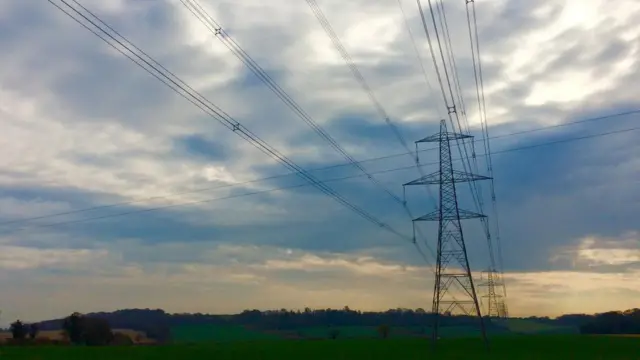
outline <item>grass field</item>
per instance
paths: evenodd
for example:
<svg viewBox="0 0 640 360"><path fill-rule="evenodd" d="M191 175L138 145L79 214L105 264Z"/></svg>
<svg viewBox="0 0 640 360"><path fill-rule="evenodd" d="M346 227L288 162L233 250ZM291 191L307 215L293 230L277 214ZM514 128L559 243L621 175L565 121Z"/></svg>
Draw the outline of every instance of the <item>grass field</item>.
<svg viewBox="0 0 640 360"><path fill-rule="evenodd" d="M478 339L448 339L440 341L437 352L433 353L427 339L386 339L304 340L278 341L262 340L247 342L206 343L189 345L115 347L96 348L84 347L5 347L1 349L0 358L20 360L80 360L90 359L94 360L129 359L143 360L166 359L240 359L247 360L258 359L267 360L308 359L312 360L367 359L401 360L424 359L469 359L472 355L474 359L537 360L567 360L571 359L590 360L640 360L640 338L599 336L568 336L518 336L494 338L491 343L491 354L487 353Z"/></svg>
<svg viewBox="0 0 640 360"><path fill-rule="evenodd" d="M266 340L274 340L280 338L280 336L258 331L253 331L242 326L230 326L226 325L222 326L214 325L190 325L186 326L179 326L171 328L172 339L177 342L230 341L243 341Z"/></svg>
<svg viewBox="0 0 640 360"><path fill-rule="evenodd" d="M549 325L542 323L530 320L524 319L508 319L506 323L510 331L518 333L527 334L578 334L580 330L576 327L566 326Z"/></svg>
<svg viewBox="0 0 640 360"><path fill-rule="evenodd" d="M377 326L363 326L313 327L290 330L275 330L253 329L238 325L206 325L190 325L171 327L172 337L176 342L229 341L243 341L289 339L325 339L329 337L329 333L334 329L339 331L338 338L364 338L379 337ZM525 334L532 335L537 334L554 335L577 334L577 328L553 326L522 319L513 319L506 324L509 329L491 328L487 330L491 336L498 336L510 334ZM476 336L479 332L478 327L470 326L445 326L440 329L440 336L444 338L466 338ZM413 337L430 335L431 331L429 327L392 327L389 336L393 338Z"/></svg>

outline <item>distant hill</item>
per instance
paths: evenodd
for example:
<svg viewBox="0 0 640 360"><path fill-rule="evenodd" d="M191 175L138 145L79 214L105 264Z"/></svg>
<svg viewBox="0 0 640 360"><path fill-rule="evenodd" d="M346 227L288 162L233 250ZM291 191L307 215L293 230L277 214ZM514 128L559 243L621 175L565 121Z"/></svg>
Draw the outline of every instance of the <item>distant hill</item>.
<svg viewBox="0 0 640 360"><path fill-rule="evenodd" d="M348 329L363 329L358 332L375 335L375 328L383 323L397 329L397 333L420 335L427 332L433 315L421 309L392 309L382 312L364 312L352 310L346 307L340 310L333 309L293 311L283 309L271 311L246 310L239 314L228 315L194 314L185 313L171 314L159 309L132 309L86 314L108 320L113 328L130 329L146 333L148 337L160 341L168 341L172 336L183 339L220 338L224 332L228 338L231 333L244 334L251 337L273 336L277 334L287 337L301 336L305 334L322 334L326 328L342 328L346 334L354 331ZM521 334L542 333L576 333L580 331L590 333L611 333L627 331L634 331L632 318L638 321L640 310L635 309L624 312L609 312L603 319L603 314L592 315L580 314L565 315L554 319L543 317L532 317L493 321L487 319L487 328L490 333L517 333ZM441 316L442 327L451 327L444 333L470 333L479 326L476 318L466 316ZM45 320L39 323L41 330L60 330L64 319ZM616 320L624 325L615 325Z"/></svg>

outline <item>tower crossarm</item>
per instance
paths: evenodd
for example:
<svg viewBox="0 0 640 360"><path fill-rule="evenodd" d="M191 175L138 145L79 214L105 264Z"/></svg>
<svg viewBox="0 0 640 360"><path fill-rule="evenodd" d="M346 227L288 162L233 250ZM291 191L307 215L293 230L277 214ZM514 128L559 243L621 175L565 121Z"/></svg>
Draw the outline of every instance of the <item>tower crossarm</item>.
<svg viewBox="0 0 640 360"><path fill-rule="evenodd" d="M477 213L470 211L459 209L459 220L467 219L482 218L486 217L486 215ZM440 221L440 211L433 211L415 219L412 221ZM458 219L458 215L452 212L446 212L442 214L442 220L445 221L447 220L452 221Z"/></svg>
<svg viewBox="0 0 640 360"><path fill-rule="evenodd" d="M486 180L492 179L490 177L474 174L456 170L452 170L453 175L451 179L455 183L475 181ZM440 172L439 171L423 176L417 179L407 183L403 184L403 186L420 185L439 185L441 181ZM451 176L448 173L447 176Z"/></svg>
<svg viewBox="0 0 640 360"><path fill-rule="evenodd" d="M415 143L434 142L438 143L442 141L449 141L461 139L473 138L473 136L469 135L451 132L447 132L443 132L426 137L415 142Z"/></svg>

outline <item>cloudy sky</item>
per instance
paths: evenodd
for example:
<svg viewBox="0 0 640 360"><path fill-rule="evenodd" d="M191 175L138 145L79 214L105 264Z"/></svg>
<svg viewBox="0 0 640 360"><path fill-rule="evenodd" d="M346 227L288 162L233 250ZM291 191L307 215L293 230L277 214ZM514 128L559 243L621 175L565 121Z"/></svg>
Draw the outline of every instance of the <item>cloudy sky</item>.
<svg viewBox="0 0 640 360"><path fill-rule="evenodd" d="M162 308L171 312L231 313L250 308L350 307L364 309L430 307L433 274L412 244L380 229L311 186L269 191L305 183L286 169L164 85L47 2L0 0L0 223L0 301L2 325L14 319L34 320L81 312L136 307ZM517 151L511 149L633 128L640 124L639 113L515 135L511 133L640 109L637 86L640 82L640 5L637 1L485 0L476 2L490 132L495 180L509 307L513 316L544 315L624 309L640 305L640 189L640 145L633 131ZM216 21L282 88L356 160L387 157L361 163L370 172L410 167L412 161L342 60L305 1L200 1ZM178 1L82 0L82 4L262 139L307 170L345 163L345 159L298 117ZM436 132L439 119L446 114L415 1L401 0L426 70L427 85L397 1L317 1L382 106L409 143ZM352 178L328 183L340 195L409 237L412 223L396 201L351 166L312 171L318 179ZM464 1L444 1L472 133L480 135ZM477 219L465 222L470 261L477 277L488 264L487 246ZM374 174L376 180L400 197L403 184L420 176L416 168ZM433 210L434 202L423 189L408 189L409 207L417 216ZM467 186L460 186L462 208L475 211ZM437 231L432 223L420 226L432 248ZM489 183L481 185L490 216ZM435 162L434 152L423 152L421 162ZM479 171L484 173L484 157L478 156ZM435 165L426 165L425 172L436 171Z"/></svg>

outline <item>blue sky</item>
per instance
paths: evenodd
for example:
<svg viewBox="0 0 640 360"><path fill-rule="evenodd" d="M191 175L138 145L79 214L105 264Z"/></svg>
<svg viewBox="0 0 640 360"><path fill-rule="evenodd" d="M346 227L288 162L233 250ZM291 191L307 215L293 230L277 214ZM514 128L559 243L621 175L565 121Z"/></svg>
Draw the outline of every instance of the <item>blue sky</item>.
<svg viewBox="0 0 640 360"><path fill-rule="evenodd" d="M430 307L432 274L412 246L375 227L310 186L205 202L201 201L304 183L293 175L246 183L250 180L284 174L288 171L206 115L47 3L0 1L0 125L3 156L0 160L0 220L9 221L117 203L125 204L0 227L0 277L2 312L2 324L16 318L32 320L82 312L133 307L159 307L171 311L226 313L251 308L351 307L355 308ZM638 126L640 117L636 114L496 139L491 141L510 309L513 315L555 315L567 312L593 312L637 306L640 295L640 232L638 228L640 149L636 131L521 151L509 149ZM490 134L494 136L640 108L635 88L639 82L640 7L632 0L609 2L491 0L477 4ZM405 151L348 70L305 3L201 1L218 22L322 127L359 161ZM124 0L109 2L84 0L80 2L263 139L306 169L313 169L343 163L344 159L297 117L177 1L141 2ZM376 95L404 136L411 142L432 134L444 112L441 96L425 83L397 3L319 1L321 7ZM411 224L398 203L363 177L328 183L335 191L405 234L411 234ZM464 7L445 1L470 122L479 136L475 94ZM437 82L414 2L402 0L433 89ZM465 226L472 266L478 271L487 266L487 251L478 221ZM378 181L401 197L401 185L420 176L415 169L376 174ZM422 189L410 189L409 207L417 216L432 210L433 204ZM412 165L407 155L362 163L371 172ZM354 167L342 166L313 172L320 180L359 174ZM105 219L21 230L25 225L57 223L101 216ZM460 189L462 207L474 211L466 186ZM421 225L433 247L435 226ZM171 205L166 209L119 216L108 216ZM435 162L435 152L424 152L422 162ZM488 205L488 182L482 188Z"/></svg>

